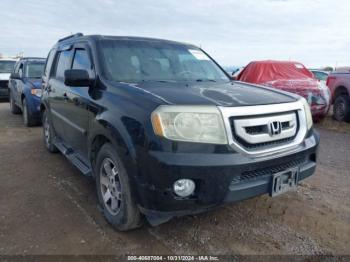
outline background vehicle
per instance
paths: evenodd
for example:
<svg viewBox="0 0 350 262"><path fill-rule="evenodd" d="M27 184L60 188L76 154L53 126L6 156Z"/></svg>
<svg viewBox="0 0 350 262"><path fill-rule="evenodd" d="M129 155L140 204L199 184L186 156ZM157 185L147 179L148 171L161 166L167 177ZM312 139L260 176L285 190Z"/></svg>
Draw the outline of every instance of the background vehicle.
<svg viewBox="0 0 350 262"><path fill-rule="evenodd" d="M256 61L249 63L245 69L237 76L237 80L250 83L259 84L294 93L304 97L310 105L313 118L316 121L326 116L329 110L330 104L330 93L328 89L324 84L317 81L309 70L305 68L305 66L298 62L266 60L268 61Z"/></svg>
<svg viewBox="0 0 350 262"><path fill-rule="evenodd" d="M306 100L293 94L231 81L230 76L211 59L206 53L196 46L171 41L145 38L102 36L85 36L77 34L60 40L49 53L43 79L42 111L43 115L43 136L46 147L51 152L61 151L84 175L92 175L96 180L97 195L107 221L120 230L127 230L140 226L144 215L153 226L165 222L173 217L202 212L217 206L267 193L274 196L295 188L298 182L314 173L316 165L316 155L319 137L312 127L312 116Z"/></svg>
<svg viewBox="0 0 350 262"><path fill-rule="evenodd" d="M10 95L10 104L11 112L15 114L23 113L23 118L25 126L32 126L41 123L40 98L42 93L41 84L42 83L41 79L46 59L42 58L21 58L16 64L14 68L13 72L10 77L9 85Z"/></svg>
<svg viewBox="0 0 350 262"><path fill-rule="evenodd" d="M0 58L0 99L8 99L9 97L8 88L8 84L10 75L13 70L15 64L17 60L15 59L10 59Z"/></svg>
<svg viewBox="0 0 350 262"><path fill-rule="evenodd" d="M237 76L243 71L245 67L241 67L239 68L231 73L232 79L237 80Z"/></svg>
<svg viewBox="0 0 350 262"><path fill-rule="evenodd" d="M333 111L333 116L336 120L341 121L345 121L350 122L350 70L344 70L342 71L337 71L333 72L328 76L327 81L327 85L330 90L332 95Z"/></svg>
<svg viewBox="0 0 350 262"><path fill-rule="evenodd" d="M326 84L326 81L329 74L329 72L327 71L318 70L314 69L310 69L310 70L313 74L315 78L321 82L324 82L322 83Z"/></svg>

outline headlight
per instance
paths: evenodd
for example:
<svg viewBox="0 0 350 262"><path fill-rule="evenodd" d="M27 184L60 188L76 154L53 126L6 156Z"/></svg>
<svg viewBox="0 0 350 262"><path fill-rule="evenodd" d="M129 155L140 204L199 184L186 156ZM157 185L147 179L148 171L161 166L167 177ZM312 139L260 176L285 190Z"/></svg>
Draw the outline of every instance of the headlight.
<svg viewBox="0 0 350 262"><path fill-rule="evenodd" d="M155 134L167 138L171 140L203 143L224 144L228 143L223 121L221 114L215 106L159 106L152 114L152 123Z"/></svg>
<svg viewBox="0 0 350 262"><path fill-rule="evenodd" d="M301 98L300 101L302 102L304 109L306 119L307 123L307 126L308 130L311 129L311 128L313 124L312 116L310 108L308 103L305 98Z"/></svg>
<svg viewBox="0 0 350 262"><path fill-rule="evenodd" d="M42 93L42 89L31 89L31 94L37 96L37 97L41 97Z"/></svg>

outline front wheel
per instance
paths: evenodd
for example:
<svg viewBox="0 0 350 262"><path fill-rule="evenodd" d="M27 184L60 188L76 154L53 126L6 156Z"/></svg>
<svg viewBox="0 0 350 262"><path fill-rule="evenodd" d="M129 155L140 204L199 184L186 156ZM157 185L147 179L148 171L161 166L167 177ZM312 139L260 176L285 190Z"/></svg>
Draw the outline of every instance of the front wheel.
<svg viewBox="0 0 350 262"><path fill-rule="evenodd" d="M25 98L24 98L22 102L23 112L23 117L24 125L28 127L34 126L36 123L35 119L33 119L29 113L28 108L27 102Z"/></svg>
<svg viewBox="0 0 350 262"><path fill-rule="evenodd" d="M139 210L135 202L127 173L116 151L108 142L107 144L103 145L98 154L95 168L97 193L100 204L103 208L103 212L105 217L110 224L118 230L125 231L136 228L141 226L142 218Z"/></svg>
<svg viewBox="0 0 350 262"><path fill-rule="evenodd" d="M43 127L43 139L46 147L49 152L54 153L58 152L58 150L56 146L53 143L54 136L52 135L54 134L53 131L50 121L47 114L47 113L46 109L43 113L42 117Z"/></svg>
<svg viewBox="0 0 350 262"><path fill-rule="evenodd" d="M346 95L338 95L340 96L336 97L333 107L333 116L335 120L340 121L345 121L350 122L350 100L348 96Z"/></svg>

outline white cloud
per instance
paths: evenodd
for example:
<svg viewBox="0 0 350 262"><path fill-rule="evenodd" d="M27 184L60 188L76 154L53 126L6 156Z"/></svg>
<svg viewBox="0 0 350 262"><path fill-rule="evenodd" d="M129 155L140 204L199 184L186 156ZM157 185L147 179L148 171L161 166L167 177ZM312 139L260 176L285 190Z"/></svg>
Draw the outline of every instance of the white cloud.
<svg viewBox="0 0 350 262"><path fill-rule="evenodd" d="M135 35L171 39L199 44L214 57L220 63L226 65L243 65L252 60L267 59L290 59L302 62L309 66L333 65L337 62L341 65L350 64L350 15L350 5L347 0L330 1L326 0L266 0L260 1L248 0L244 1L236 0L213 0L201 1L189 0L167 1L156 0L124 1L103 0L99 1L69 0L43 1L37 0L3 0L0 7L2 15L0 27L0 53L13 54L23 51L28 56L36 55L45 56L53 44L60 38L73 32L81 32L87 34Z"/></svg>

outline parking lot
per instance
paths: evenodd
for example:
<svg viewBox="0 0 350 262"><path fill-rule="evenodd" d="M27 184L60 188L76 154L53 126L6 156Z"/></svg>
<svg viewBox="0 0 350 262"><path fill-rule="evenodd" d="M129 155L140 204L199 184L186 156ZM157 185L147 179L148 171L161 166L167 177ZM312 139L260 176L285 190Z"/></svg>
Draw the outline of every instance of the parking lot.
<svg viewBox="0 0 350 262"><path fill-rule="evenodd" d="M350 137L349 124L337 124L328 118L324 124L315 126L321 135L321 141L318 168L315 175L301 183L296 192L290 192L275 198L263 196L223 207L211 212L199 215L179 218L157 227L146 225L135 231L124 233L117 232L110 227L99 212L93 179L82 176L61 154L49 154L43 146L41 134L41 127L25 128L20 115L11 115L8 103L4 102L0 104L0 254L168 254L349 254L350 240Z"/></svg>

